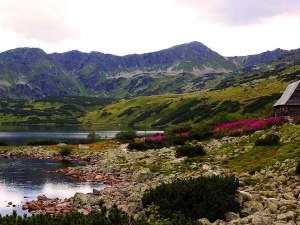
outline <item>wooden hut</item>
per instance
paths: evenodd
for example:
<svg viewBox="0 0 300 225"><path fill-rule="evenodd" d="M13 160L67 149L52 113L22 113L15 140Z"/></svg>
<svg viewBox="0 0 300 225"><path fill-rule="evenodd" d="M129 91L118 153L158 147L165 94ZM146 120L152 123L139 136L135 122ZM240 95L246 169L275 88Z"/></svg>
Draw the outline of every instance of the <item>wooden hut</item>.
<svg viewBox="0 0 300 225"><path fill-rule="evenodd" d="M273 105L274 107L274 111L275 117L284 117L289 118L289 117L293 118L299 116L300 116L300 80L299 80L288 85L288 86L278 101Z"/></svg>

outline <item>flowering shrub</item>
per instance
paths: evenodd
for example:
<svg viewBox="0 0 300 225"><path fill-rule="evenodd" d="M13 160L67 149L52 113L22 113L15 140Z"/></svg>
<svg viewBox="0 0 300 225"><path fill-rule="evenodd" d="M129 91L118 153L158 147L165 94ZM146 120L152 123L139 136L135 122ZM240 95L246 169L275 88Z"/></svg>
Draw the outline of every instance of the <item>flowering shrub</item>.
<svg viewBox="0 0 300 225"><path fill-rule="evenodd" d="M242 121L237 121L230 123L229 123L218 125L213 128L216 130L228 130L239 127L242 127L248 124L251 124L257 121L259 121L259 118L249 118L251 119L240 120Z"/></svg>
<svg viewBox="0 0 300 225"><path fill-rule="evenodd" d="M166 138L168 136L166 136L159 134L158 135L147 137L147 140L155 141L159 141Z"/></svg>
<svg viewBox="0 0 300 225"><path fill-rule="evenodd" d="M256 123L246 125L243 129L244 132L257 130L261 129L265 129L274 125L280 125L281 123L281 119L279 118L272 117L260 121L254 122Z"/></svg>
<svg viewBox="0 0 300 225"><path fill-rule="evenodd" d="M252 132L256 130L265 129L270 127L274 125L280 125L282 122L280 118L279 118L272 117L261 120L258 118L252 118L234 122L230 123L223 124L212 127L214 135L216 138L228 135L233 136L237 136L243 133L247 133Z"/></svg>

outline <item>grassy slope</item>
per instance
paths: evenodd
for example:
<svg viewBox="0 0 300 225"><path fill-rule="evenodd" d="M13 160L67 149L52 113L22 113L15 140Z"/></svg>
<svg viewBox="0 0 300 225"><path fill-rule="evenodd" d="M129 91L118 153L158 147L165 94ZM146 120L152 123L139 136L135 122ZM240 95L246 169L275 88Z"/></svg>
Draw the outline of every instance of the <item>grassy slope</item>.
<svg viewBox="0 0 300 225"><path fill-rule="evenodd" d="M147 97L139 97L127 100L122 100L111 105L107 106L100 110L95 111L80 119L81 122L88 123L98 123L103 124L107 123L116 124L127 124L133 121L137 121L136 124L143 124L152 125L156 122L163 119L174 116L174 120L168 119L167 124L174 122L176 118L185 117L189 117L182 123L193 123L203 115L206 113L212 115L212 113L218 113L221 111L230 111L241 114L246 106L260 98L274 94L283 92L288 84L287 82L281 82L281 80L277 78L269 78L255 82L252 82L251 86L245 85L234 87L230 87L224 90L212 91L202 91L177 95L163 95ZM277 99L275 99L267 104L267 109L261 108L259 114L263 116L268 116L271 114L272 106ZM230 105L233 103L239 104L239 109L231 110ZM141 117L145 114L145 120L137 120L136 118ZM178 110L183 110L177 115L175 115ZM183 108L185 104L187 108ZM205 111L206 108L208 112Z"/></svg>
<svg viewBox="0 0 300 225"><path fill-rule="evenodd" d="M204 161L210 161L215 166L220 166L236 172L248 172L251 174L264 168L273 165L278 161L283 161L289 158L296 159L300 157L300 147L299 143L300 135L300 125L286 124L281 127L273 127L272 129L264 131L258 131L251 135L234 138L228 138L232 140L227 142L226 137L220 140L218 147L213 148L206 156L201 159ZM268 133L276 133L281 139L279 145L273 146L254 146L255 140Z"/></svg>

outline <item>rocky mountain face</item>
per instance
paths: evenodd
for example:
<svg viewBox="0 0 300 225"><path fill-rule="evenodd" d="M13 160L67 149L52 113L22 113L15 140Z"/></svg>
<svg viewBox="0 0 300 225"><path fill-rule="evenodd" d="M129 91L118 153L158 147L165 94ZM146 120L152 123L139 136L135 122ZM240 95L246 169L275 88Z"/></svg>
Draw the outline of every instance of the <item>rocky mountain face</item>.
<svg viewBox="0 0 300 225"><path fill-rule="evenodd" d="M206 81L215 79L215 74L226 74L241 68L255 65L258 63L264 63L269 62L290 53L290 52L278 49L272 52L268 52L253 56L239 57L232 57L226 58L215 52L199 42L191 42L191 43L175 46L168 49L150 53L119 56L97 52L85 53L77 51L72 51L64 53L59 53L47 54L43 50L35 48L19 48L0 53L0 96L3 98L11 97L16 98L39 99L46 96L64 96L71 95L113 97L130 97L142 95L149 95L169 93L182 93L187 91L203 89Z"/></svg>

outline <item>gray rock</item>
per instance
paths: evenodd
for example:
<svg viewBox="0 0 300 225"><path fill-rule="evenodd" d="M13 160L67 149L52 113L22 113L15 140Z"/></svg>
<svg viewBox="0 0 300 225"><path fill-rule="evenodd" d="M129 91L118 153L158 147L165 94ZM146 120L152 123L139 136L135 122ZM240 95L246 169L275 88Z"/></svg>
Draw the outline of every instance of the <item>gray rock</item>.
<svg viewBox="0 0 300 225"><path fill-rule="evenodd" d="M85 205L94 205L99 204L100 199L98 195L88 194L80 193L76 192L78 193L75 193L73 201L74 204L78 204L82 206Z"/></svg>
<svg viewBox="0 0 300 225"><path fill-rule="evenodd" d="M132 175L132 180L138 182L143 182L147 180L152 178L152 173L149 168L142 168L142 169L135 171Z"/></svg>
<svg viewBox="0 0 300 225"><path fill-rule="evenodd" d="M79 144L79 150L89 150L90 148L91 147L81 144Z"/></svg>
<svg viewBox="0 0 300 225"><path fill-rule="evenodd" d="M241 217L239 215L233 212L227 212L225 216L226 218L226 222L229 222L233 220L239 219Z"/></svg>
<svg viewBox="0 0 300 225"><path fill-rule="evenodd" d="M295 200L294 193L290 192L286 192L288 193L284 193L283 196L285 199L290 200Z"/></svg>
<svg viewBox="0 0 300 225"><path fill-rule="evenodd" d="M263 211L262 212L258 212L254 213L251 217L251 224L256 225L269 225L273 223L273 222L272 218L270 214Z"/></svg>
<svg viewBox="0 0 300 225"><path fill-rule="evenodd" d="M240 203L242 203L246 201L252 201L254 198L255 197L251 194L245 191L239 191L239 195Z"/></svg>
<svg viewBox="0 0 300 225"><path fill-rule="evenodd" d="M271 213L276 213L278 208L276 203L272 202L269 202L267 206L267 209L269 209Z"/></svg>
<svg viewBox="0 0 300 225"><path fill-rule="evenodd" d="M215 225L226 225L225 221L221 220L217 220L212 224Z"/></svg>
<svg viewBox="0 0 300 225"><path fill-rule="evenodd" d="M67 144L65 143L60 143L56 145L58 146L57 147L61 148L67 146Z"/></svg>
<svg viewBox="0 0 300 225"><path fill-rule="evenodd" d="M244 203L244 209L240 212L245 216L251 215L253 214L260 211L263 211L264 207L263 207L262 203L261 203L257 201L249 201Z"/></svg>
<svg viewBox="0 0 300 225"><path fill-rule="evenodd" d="M277 219L280 220L288 221L294 219L295 215L293 211L288 211L288 212L280 214L277 215Z"/></svg>
<svg viewBox="0 0 300 225"><path fill-rule="evenodd" d="M197 220L198 225L211 225L210 221L206 218L201 218Z"/></svg>

